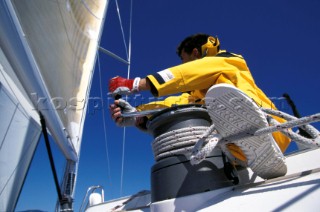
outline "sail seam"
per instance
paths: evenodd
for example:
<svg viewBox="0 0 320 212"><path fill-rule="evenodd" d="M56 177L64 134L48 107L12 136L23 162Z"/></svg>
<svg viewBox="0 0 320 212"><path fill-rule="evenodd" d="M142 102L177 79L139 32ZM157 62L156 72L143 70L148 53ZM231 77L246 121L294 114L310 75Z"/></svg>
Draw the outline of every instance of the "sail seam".
<svg viewBox="0 0 320 212"><path fill-rule="evenodd" d="M3 139L1 143L0 149L1 151L5 138L6 138L11 125L12 125L12 122L14 118L19 105L19 103L17 103L12 116L9 124L4 135Z"/></svg>
<svg viewBox="0 0 320 212"><path fill-rule="evenodd" d="M8 179L4 185L2 190L0 192L0 197L7 186L9 182L12 178L17 169L17 167L19 167L22 161L23 161L25 160L20 160L17 164L15 168L13 170L11 174ZM32 145L32 141L28 147L26 147L26 149L23 154L21 154L23 159L23 156L25 156L25 152L28 152L28 150ZM16 104L16 108L14 112L12 117L14 117L18 109L21 112L19 109L19 104L20 103ZM30 140L35 141L35 139L33 139L39 135L35 134L34 135ZM2 148L2 143L3 145L4 141L3 139L0 149ZM11 125L12 121L11 119L9 126ZM7 134L8 130L7 130L5 134ZM37 143L39 141L38 139ZM6 135L5 136L6 138Z"/></svg>
<svg viewBox="0 0 320 212"><path fill-rule="evenodd" d="M13 103L17 105L17 104L21 103L20 102L15 91L14 90L11 86L9 82L8 81L7 77L4 75L3 71L4 71L2 66L1 65L0 63L0 70L1 74L6 82L11 92L15 99L18 103L14 103L10 96L8 96ZM26 117L30 117L26 114L28 114L26 110L22 107L21 106L21 110L19 109L23 114ZM1 85L1 81L0 83Z"/></svg>

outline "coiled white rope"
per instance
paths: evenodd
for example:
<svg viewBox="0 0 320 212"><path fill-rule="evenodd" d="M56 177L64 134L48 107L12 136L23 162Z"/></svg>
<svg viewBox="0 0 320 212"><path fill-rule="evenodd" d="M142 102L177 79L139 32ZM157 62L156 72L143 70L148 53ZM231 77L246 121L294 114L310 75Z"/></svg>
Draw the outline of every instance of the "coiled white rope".
<svg viewBox="0 0 320 212"><path fill-rule="evenodd" d="M183 128L178 130L174 130L167 133L165 133L155 139L153 147L153 151L162 152L169 148L168 147L172 146L173 147L182 145L178 143L186 143L186 144L190 143L194 144L195 143L190 141L196 139L196 140L200 139L204 132L208 127L186 127L188 128Z"/></svg>
<svg viewBox="0 0 320 212"><path fill-rule="evenodd" d="M155 138L152 145L155 158L157 161L163 158L175 155L190 155L190 160L191 164L198 164L210 154L214 148L228 142L250 136L256 136L277 131L280 131L293 140L302 143L319 147L320 145L320 134L318 130L309 124L310 123L320 121L320 114L316 114L301 118L297 118L283 112L262 108L261 109L265 114L271 126L260 129L250 135L246 133L238 134L223 138L215 131L215 126L206 127L202 126L196 127L188 127L167 132ZM312 138L306 138L288 129L300 126L309 133ZM278 116L288 121L284 123L280 123L271 117L270 115Z"/></svg>
<svg viewBox="0 0 320 212"><path fill-rule="evenodd" d="M163 158L175 155L179 155L182 154L186 155L190 155L193 149L195 144L202 138L206 131L210 127L202 126L196 127L187 127L167 132L155 138L152 144L153 151L156 162L157 161ZM207 141L205 138L205 144Z"/></svg>

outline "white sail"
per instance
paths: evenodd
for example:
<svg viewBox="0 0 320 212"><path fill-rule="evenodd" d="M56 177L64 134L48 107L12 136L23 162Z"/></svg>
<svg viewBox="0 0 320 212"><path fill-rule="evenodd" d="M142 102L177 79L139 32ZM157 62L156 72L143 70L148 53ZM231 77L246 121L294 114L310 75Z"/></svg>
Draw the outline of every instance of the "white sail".
<svg viewBox="0 0 320 212"><path fill-rule="evenodd" d="M39 94L40 92L34 89L32 93L28 93L38 110L50 110L52 106L54 111L61 121L61 127L66 128L66 132L71 139L71 146L76 153L78 153L79 147L79 141L82 133L81 126L83 122L87 93L90 88L90 80L92 76L100 30L103 18L105 1L65 1L31 0L26 1L16 0L12 3L28 48L32 53L33 58L36 71L40 72L38 76L40 81L39 84L43 83L44 89L48 96L43 96ZM53 105L49 106L43 101L50 101ZM50 126L50 119L47 118L48 125ZM69 149L63 150L68 154ZM51 130L53 134L55 130Z"/></svg>
<svg viewBox="0 0 320 212"><path fill-rule="evenodd" d="M21 104L23 108L26 102L31 106L33 113L28 115L27 121L36 123L37 117L33 112L42 112L50 133L68 161L66 176L75 175L77 170L77 165L81 143L82 133L89 93L96 55L107 6L107 0L98 0L92 1L82 0L5 0L0 2L0 41L2 56L1 64L7 63L9 68L2 68L3 82L11 82L6 86L10 88L13 84L26 101L22 105L21 99L17 98L11 105ZM70 186L68 181L62 183L66 186ZM69 191L68 195L73 195L73 190ZM9 103L3 107L10 108ZM19 145L23 146L23 140ZM71 180L74 184L74 176ZM71 188L63 188L64 191Z"/></svg>
<svg viewBox="0 0 320 212"><path fill-rule="evenodd" d="M8 85L4 79L3 74L4 67L0 66L1 71L0 80L0 115L1 119L0 126L0 174L1 172L0 181L0 211L13 211L23 183L35 150L39 140L41 129L39 125L28 113L28 103L24 101L16 87L10 87L10 89L14 89L14 93L8 91L7 89ZM4 57L1 53L1 64L3 64ZM20 102L18 101L17 96L20 96ZM20 103L25 102L24 106Z"/></svg>

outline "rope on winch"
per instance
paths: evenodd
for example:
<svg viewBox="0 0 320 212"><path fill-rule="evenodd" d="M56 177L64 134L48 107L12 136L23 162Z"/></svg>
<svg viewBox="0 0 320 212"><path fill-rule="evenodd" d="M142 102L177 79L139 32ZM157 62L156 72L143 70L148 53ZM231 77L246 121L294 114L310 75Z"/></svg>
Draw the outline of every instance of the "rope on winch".
<svg viewBox="0 0 320 212"><path fill-rule="evenodd" d="M210 154L214 148L223 144L227 141L229 142L251 136L257 136L268 133L279 131L283 133L291 139L297 142L319 147L320 145L320 132L308 123L320 121L320 114L316 114L301 118L297 118L286 113L270 109L261 108L268 120L270 126L258 130L252 135L248 135L243 133L230 136L223 138L217 133L214 125L207 127L188 127L167 132L155 138L152 145L155 159L158 161L163 158L176 155L191 155L190 160L192 164L198 164ZM299 127L299 126L309 133L312 138L306 138L288 129L295 127ZM280 123L271 117L270 115L278 116L288 121L284 123Z"/></svg>
<svg viewBox="0 0 320 212"><path fill-rule="evenodd" d="M170 131L159 136L155 138L152 144L153 151L156 162L157 161L163 158L179 154L186 154L191 153L193 149L195 144L202 138L206 131L210 127L200 126L195 127L187 127L175 130ZM208 140L203 141L206 143Z"/></svg>

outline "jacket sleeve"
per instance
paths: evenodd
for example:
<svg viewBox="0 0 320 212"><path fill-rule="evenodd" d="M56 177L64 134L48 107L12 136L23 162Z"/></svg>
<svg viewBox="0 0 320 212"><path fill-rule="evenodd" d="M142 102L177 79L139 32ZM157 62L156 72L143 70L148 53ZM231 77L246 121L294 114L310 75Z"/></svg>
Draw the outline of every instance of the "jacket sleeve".
<svg viewBox="0 0 320 212"><path fill-rule="evenodd" d="M186 92L196 90L208 89L208 88L217 83L222 83L237 84L237 76L239 71L249 71L244 60L240 57L234 57L207 57L169 68L147 76L147 80L149 80L151 87L151 91L154 96L160 96L169 95L181 92Z"/></svg>

